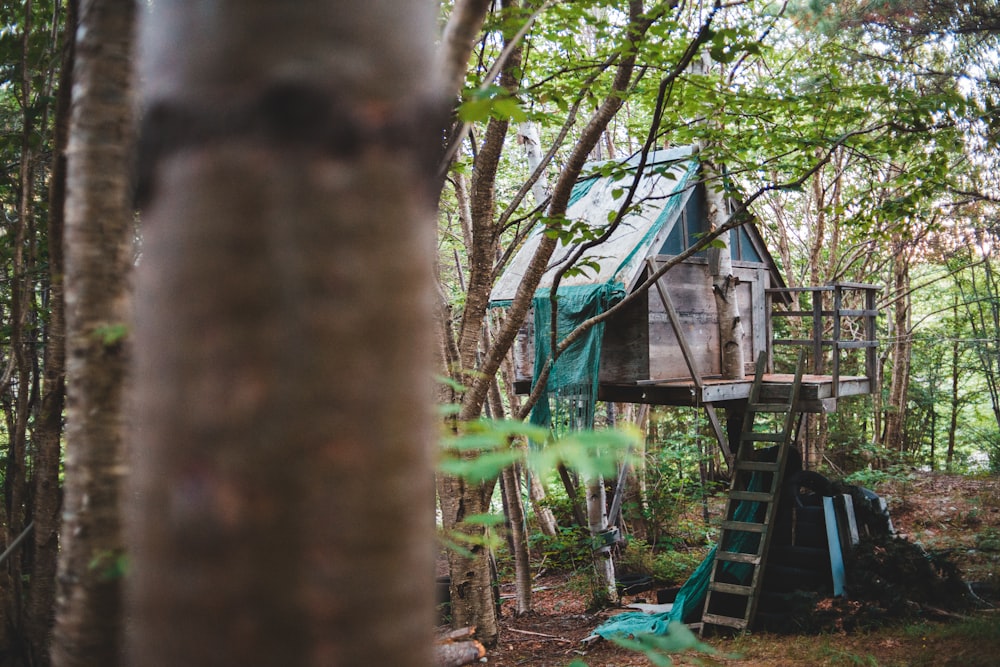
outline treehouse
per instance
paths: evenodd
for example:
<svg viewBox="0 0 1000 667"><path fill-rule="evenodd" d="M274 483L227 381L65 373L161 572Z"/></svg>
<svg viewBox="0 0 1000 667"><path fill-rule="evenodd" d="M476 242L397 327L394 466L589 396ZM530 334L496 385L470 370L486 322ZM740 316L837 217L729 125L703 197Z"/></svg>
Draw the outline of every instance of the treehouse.
<svg viewBox="0 0 1000 667"><path fill-rule="evenodd" d="M547 377L547 394L570 399L576 425L589 425L595 400L704 408L728 459L729 447L714 409L727 408L730 420L740 416L750 394L757 360L764 354L761 397L787 401L793 385L789 351L797 347L808 350L807 365L795 405L796 412L833 412L842 397L871 393L875 387L875 286L843 284L788 289L753 220L729 230L727 248L710 247L691 253L692 246L708 232L706 189L697 160L690 148L682 147L650 153L640 175L638 158L596 168L575 186L566 218L570 229L591 229L589 237L560 244L553 254L515 346L515 389L527 394L551 357L550 348L580 323L596 316L606 318L561 353ZM731 259L744 364L735 371L724 368L722 339L735 320L720 322L713 285L713 273L718 273L720 254L727 250ZM509 306L546 231L539 225L516 254L494 287L491 297L494 306ZM562 272L581 243L609 232L606 239L578 257L578 271ZM609 222L621 208L625 211L615 229L609 231ZM556 275L559 279L555 300L551 298ZM558 336L551 337L552 322L556 321ZM551 412L536 421L552 420Z"/></svg>

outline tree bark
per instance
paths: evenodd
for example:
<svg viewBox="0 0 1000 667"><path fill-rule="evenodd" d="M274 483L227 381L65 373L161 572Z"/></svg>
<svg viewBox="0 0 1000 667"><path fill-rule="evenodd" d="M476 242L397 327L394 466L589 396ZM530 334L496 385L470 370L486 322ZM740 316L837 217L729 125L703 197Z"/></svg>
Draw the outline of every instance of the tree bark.
<svg viewBox="0 0 1000 667"><path fill-rule="evenodd" d="M510 524L511 540L514 545L515 569L516 615L520 616L531 612L531 573L523 507L521 500L519 480L514 466L508 466L502 473L507 504L508 516Z"/></svg>
<svg viewBox="0 0 1000 667"><path fill-rule="evenodd" d="M432 371L433 161L443 120L437 84L429 77L434 18L433 3L381 0L363 3L178 0L156 0L143 21L144 143L145 248L137 282L134 494L128 515L136 575L130 580L131 663L142 667L389 665L406 667L432 664L433 583L432 462Z"/></svg>
<svg viewBox="0 0 1000 667"><path fill-rule="evenodd" d="M592 553L592 558L595 571L599 601L605 604L614 605L618 600L614 564L612 557L610 545L598 543L602 535L609 529L606 505L606 494L603 476L597 474L589 480L587 487L587 500L588 524L590 535L595 544Z"/></svg>
<svg viewBox="0 0 1000 667"><path fill-rule="evenodd" d="M132 261L131 230L131 181L127 171L134 144L132 68L134 5L130 0L85 0L80 4L81 29L78 34L67 168L66 256L67 404L65 505L58 573L58 594L52 660L56 666L121 664L122 632L122 562L124 551L119 507L121 481L124 470L122 397L127 364L128 278Z"/></svg>
<svg viewBox="0 0 1000 667"><path fill-rule="evenodd" d="M958 314L958 296L956 295L953 301L953 317L955 323L952 336L950 365L951 369L951 390L949 404L949 424L945 465L946 472L952 472L960 405L959 390L959 375L960 369L959 365L961 352L959 339Z"/></svg>
<svg viewBox="0 0 1000 667"><path fill-rule="evenodd" d="M709 264L716 310L720 349L720 374L726 379L742 379L745 375L743 347L744 328L741 321L736 289L737 281L733 272L730 242L731 233L724 233L716 238L717 247L709 249ZM723 167L714 163L710 156L702 155L702 165L706 196L706 215L710 232L715 232L725 224L729 216L726 194L725 172ZM691 67L697 72L707 75L710 65L709 54L705 52L701 61L695 61Z"/></svg>
<svg viewBox="0 0 1000 667"><path fill-rule="evenodd" d="M897 252L893 264L893 294L896 295L893 318L895 334L892 346L893 367L885 418L885 431L883 437L883 444L888 450L901 453L905 451L905 428L907 413L908 390L912 343L910 324L909 259L903 243L900 239L896 239Z"/></svg>
<svg viewBox="0 0 1000 667"><path fill-rule="evenodd" d="M66 160L77 20L77 0L68 0L66 7L65 25L62 35L63 54L55 113L52 168L50 174L49 213L47 233L49 286L48 293L48 321L46 326L44 360L44 380L35 430L34 472L33 477L35 504L33 515L34 527L34 550L31 586L28 590L26 627L29 659L33 667L45 667L50 664L50 637L54 620L60 520L61 494L59 479L66 387L66 330L64 300L64 230L66 195Z"/></svg>

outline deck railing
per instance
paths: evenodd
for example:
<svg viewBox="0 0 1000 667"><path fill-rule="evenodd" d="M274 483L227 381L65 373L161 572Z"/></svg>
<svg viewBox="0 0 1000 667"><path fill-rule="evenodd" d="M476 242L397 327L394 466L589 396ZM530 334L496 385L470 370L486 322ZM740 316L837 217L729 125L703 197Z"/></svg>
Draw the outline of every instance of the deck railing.
<svg viewBox="0 0 1000 667"><path fill-rule="evenodd" d="M773 346L804 346L810 348L813 362L813 372L820 375L824 374L824 349L832 349L832 369L834 399L839 392L841 350L864 350L865 374L873 390L875 385L877 340L876 335L876 321L878 314L876 306L876 295L880 288L874 285L855 283L836 283L818 287L772 288L766 290L768 305L772 318L811 318L811 337L806 339L772 339ZM795 294L810 296L811 306L810 310L783 310L774 308L774 297L780 294L791 296ZM860 332L856 326L851 328L849 338L845 339L844 318L860 323ZM863 308L844 308L845 303L856 303L858 298L850 296L859 292L862 298ZM824 298L828 292L832 295L832 309L824 309ZM824 337L828 330L830 337Z"/></svg>

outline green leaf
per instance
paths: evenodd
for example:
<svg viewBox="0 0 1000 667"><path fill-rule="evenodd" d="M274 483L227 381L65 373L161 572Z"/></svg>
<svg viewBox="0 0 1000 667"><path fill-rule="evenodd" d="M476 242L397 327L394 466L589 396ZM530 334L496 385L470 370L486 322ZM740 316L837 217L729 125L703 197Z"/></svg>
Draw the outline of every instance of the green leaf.
<svg viewBox="0 0 1000 667"><path fill-rule="evenodd" d="M441 375L436 375L435 380L439 383L449 387L457 392L462 392L466 391L466 387L460 383L449 377Z"/></svg>
<svg viewBox="0 0 1000 667"><path fill-rule="evenodd" d="M439 468L444 472L450 475L463 478L473 482L482 482L494 478L505 468L522 458L522 453L518 450L509 449L504 451L487 451L479 454L473 458L446 458L440 461Z"/></svg>
<svg viewBox="0 0 1000 667"><path fill-rule="evenodd" d="M502 87L493 85L467 93L467 98L460 106L458 112L459 118L464 122L470 123L483 121L492 116L501 119L509 119L519 123L527 120L527 115L521 107L519 102L509 91Z"/></svg>
<svg viewBox="0 0 1000 667"><path fill-rule="evenodd" d="M494 100L493 109L493 115L501 118L505 118L517 122L522 122L527 120L527 115L523 110L517 100L511 97Z"/></svg>
<svg viewBox="0 0 1000 667"><path fill-rule="evenodd" d="M113 323L109 324L105 324L95 327L92 335L102 343L106 347L112 347L121 343L128 336L129 330L128 325L124 323Z"/></svg>
<svg viewBox="0 0 1000 667"><path fill-rule="evenodd" d="M493 100L487 99L472 99L461 104L458 110L459 118L464 122L470 123L484 121L489 117L493 106Z"/></svg>

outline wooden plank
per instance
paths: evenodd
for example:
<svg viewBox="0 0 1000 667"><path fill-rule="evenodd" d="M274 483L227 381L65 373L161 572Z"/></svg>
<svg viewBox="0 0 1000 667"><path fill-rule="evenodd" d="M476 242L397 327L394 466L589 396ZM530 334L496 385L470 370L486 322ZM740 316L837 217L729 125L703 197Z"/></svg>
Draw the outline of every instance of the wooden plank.
<svg viewBox="0 0 1000 667"><path fill-rule="evenodd" d="M747 626L746 619L730 617L714 614L704 614L702 618L702 625L710 624L729 627L740 630L745 629Z"/></svg>
<svg viewBox="0 0 1000 667"><path fill-rule="evenodd" d="M743 329L743 336L741 342L744 360L744 365L741 371L743 375L754 374L754 363L758 351L754 333L760 328L767 328L762 317L759 321L754 307L759 296L755 293L758 284L759 276L757 269L750 270L733 267L733 274L738 280L735 291L739 309L739 315Z"/></svg>
<svg viewBox="0 0 1000 667"><path fill-rule="evenodd" d="M711 582L709 585L709 589L715 592L718 592L748 597L753 593L753 588L749 586L719 582Z"/></svg>
<svg viewBox="0 0 1000 667"><path fill-rule="evenodd" d="M752 383L749 381L739 381L729 384L707 384L702 386L701 393L701 400L705 403L717 403L738 400L745 400L749 395L750 387Z"/></svg>
<svg viewBox="0 0 1000 667"><path fill-rule="evenodd" d="M736 469L742 471L771 472L777 472L779 469L779 464L775 462L765 461L739 460L736 464Z"/></svg>
<svg viewBox="0 0 1000 667"><path fill-rule="evenodd" d="M837 346L840 349L850 349L873 348L878 348L878 341L840 341Z"/></svg>
<svg viewBox="0 0 1000 667"><path fill-rule="evenodd" d="M815 292L833 291L833 285L828 285L826 286L804 287L786 287L770 288L769 293L792 293Z"/></svg>
<svg viewBox="0 0 1000 667"><path fill-rule="evenodd" d="M728 530L732 530L742 532L760 533L764 532L765 528L764 524L760 523L745 522L739 521L722 521L721 527Z"/></svg>
<svg viewBox="0 0 1000 667"><path fill-rule="evenodd" d="M751 333L752 339L752 354L749 358L749 365L756 359L761 352L767 351L769 338L768 331L768 315L770 308L765 290L769 283L769 272L763 268L756 271L756 278L752 287L752 315L753 329Z"/></svg>
<svg viewBox="0 0 1000 667"><path fill-rule="evenodd" d="M599 400L607 401L676 406L699 406L706 403L721 404L743 401L749 397L751 381L722 381L706 379L700 391L691 380L683 381L654 381L624 384L602 382L599 386ZM831 376L811 376L805 376L796 410L811 413L830 413L836 411L837 399L832 398ZM770 374L767 381L762 384L759 401L771 403L788 402L791 384L789 374ZM840 378L840 398L871 393L871 381L863 376L849 376ZM519 393L527 393L529 387L527 383L519 383L514 386Z"/></svg>
<svg viewBox="0 0 1000 667"><path fill-rule="evenodd" d="M784 438L784 433L770 433L750 432L746 432L741 435L741 441L746 442L781 442Z"/></svg>
<svg viewBox="0 0 1000 667"><path fill-rule="evenodd" d="M716 558L717 560L755 565L759 564L760 560L760 556L753 554L733 552L723 551L716 551Z"/></svg>
<svg viewBox="0 0 1000 667"><path fill-rule="evenodd" d="M751 407L755 412L762 413L783 413L788 411L789 407L788 403L756 403Z"/></svg>
<svg viewBox="0 0 1000 667"><path fill-rule="evenodd" d="M831 561L832 579L834 596L838 597L844 595L846 579L844 560L836 518L836 514L832 497L823 497L824 516Z"/></svg>
<svg viewBox="0 0 1000 667"><path fill-rule="evenodd" d="M771 494L764 492L740 491L732 491L730 495L730 499L737 500L743 500L766 503L772 501Z"/></svg>

